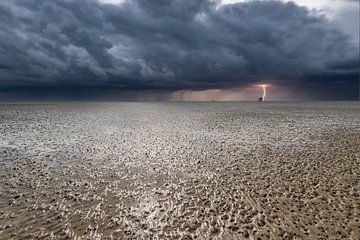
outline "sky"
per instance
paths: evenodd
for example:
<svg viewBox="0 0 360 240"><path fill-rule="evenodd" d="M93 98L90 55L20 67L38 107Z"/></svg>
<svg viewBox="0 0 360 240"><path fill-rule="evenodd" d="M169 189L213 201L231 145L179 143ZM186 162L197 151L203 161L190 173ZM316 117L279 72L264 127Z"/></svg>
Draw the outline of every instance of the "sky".
<svg viewBox="0 0 360 240"><path fill-rule="evenodd" d="M292 1L278 0L151 0L1 0L0 5L0 101L22 99L129 100L147 101L160 100L188 100L217 101L256 100L261 94L261 84L268 84L268 100L359 100L359 0L296 0Z"/></svg>

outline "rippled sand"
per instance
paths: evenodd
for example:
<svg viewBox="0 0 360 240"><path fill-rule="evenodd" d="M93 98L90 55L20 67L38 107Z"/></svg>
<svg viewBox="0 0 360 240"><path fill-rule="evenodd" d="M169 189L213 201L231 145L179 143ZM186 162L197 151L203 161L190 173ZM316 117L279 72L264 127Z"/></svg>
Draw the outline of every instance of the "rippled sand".
<svg viewBox="0 0 360 240"><path fill-rule="evenodd" d="M359 103L328 102L324 103L96 103L58 104L14 104L0 105L0 239L31 239L38 237L57 239L297 239L360 239L360 112Z"/></svg>

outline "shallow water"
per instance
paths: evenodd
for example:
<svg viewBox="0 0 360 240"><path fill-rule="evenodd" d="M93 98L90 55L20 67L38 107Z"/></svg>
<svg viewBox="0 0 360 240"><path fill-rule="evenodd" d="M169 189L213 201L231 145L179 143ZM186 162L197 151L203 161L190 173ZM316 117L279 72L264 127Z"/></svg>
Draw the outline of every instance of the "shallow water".
<svg viewBox="0 0 360 240"><path fill-rule="evenodd" d="M0 239L31 239L38 237L57 239L71 238L82 239L210 239L360 239L360 122L359 102L275 103L200 102L196 103L63 103L41 104L0 104Z"/></svg>

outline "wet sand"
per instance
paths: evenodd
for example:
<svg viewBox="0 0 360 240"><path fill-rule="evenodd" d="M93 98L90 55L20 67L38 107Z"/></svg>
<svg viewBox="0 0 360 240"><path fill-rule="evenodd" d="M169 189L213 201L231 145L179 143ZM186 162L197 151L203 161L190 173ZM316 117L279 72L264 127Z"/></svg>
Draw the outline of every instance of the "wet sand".
<svg viewBox="0 0 360 240"><path fill-rule="evenodd" d="M286 103L101 103L51 104L0 104L0 239L100 239L360 239L360 110L358 102Z"/></svg>

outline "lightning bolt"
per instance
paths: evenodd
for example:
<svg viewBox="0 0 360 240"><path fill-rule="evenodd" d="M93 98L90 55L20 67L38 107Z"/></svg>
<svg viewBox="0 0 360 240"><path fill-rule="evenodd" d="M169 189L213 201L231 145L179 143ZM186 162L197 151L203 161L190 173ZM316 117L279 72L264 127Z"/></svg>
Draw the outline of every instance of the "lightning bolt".
<svg viewBox="0 0 360 240"><path fill-rule="evenodd" d="M266 89L267 85L263 84L262 86L263 92L262 98L264 102L265 101L266 93Z"/></svg>

